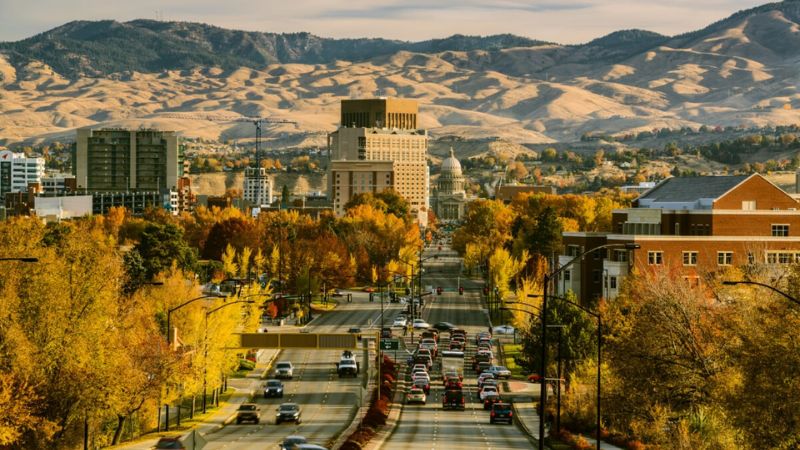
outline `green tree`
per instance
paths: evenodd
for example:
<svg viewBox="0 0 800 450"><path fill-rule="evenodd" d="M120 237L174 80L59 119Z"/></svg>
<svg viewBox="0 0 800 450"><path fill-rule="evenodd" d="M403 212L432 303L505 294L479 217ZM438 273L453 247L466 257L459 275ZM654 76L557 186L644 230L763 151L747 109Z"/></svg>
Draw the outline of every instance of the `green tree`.
<svg viewBox="0 0 800 450"><path fill-rule="evenodd" d="M159 273L170 268L175 261L180 269L191 270L196 266L196 250L189 247L183 238L183 231L177 226L173 224L157 224L153 223L146 226L141 236L140 242L134 247L142 257L147 276L150 280Z"/></svg>

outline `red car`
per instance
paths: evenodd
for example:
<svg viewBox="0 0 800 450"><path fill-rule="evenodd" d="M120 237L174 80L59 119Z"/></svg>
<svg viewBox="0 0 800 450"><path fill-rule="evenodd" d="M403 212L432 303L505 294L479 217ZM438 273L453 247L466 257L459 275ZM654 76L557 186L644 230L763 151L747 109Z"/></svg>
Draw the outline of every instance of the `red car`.
<svg viewBox="0 0 800 450"><path fill-rule="evenodd" d="M537 383L541 381L541 377L537 374L532 374L527 377L528 382L535 383Z"/></svg>

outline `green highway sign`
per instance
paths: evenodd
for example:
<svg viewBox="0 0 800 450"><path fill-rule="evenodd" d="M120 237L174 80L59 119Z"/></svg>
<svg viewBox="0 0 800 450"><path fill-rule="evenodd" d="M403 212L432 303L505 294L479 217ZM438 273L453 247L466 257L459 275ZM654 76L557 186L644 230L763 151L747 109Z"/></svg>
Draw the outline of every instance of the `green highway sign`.
<svg viewBox="0 0 800 450"><path fill-rule="evenodd" d="M397 350L399 347L399 341L395 339L381 339L381 343L380 346L381 350Z"/></svg>

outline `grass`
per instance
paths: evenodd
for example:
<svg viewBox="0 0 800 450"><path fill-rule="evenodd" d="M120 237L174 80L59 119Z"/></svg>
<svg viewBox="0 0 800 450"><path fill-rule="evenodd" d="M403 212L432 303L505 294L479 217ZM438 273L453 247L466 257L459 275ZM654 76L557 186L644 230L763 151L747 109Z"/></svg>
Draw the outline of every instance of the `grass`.
<svg viewBox="0 0 800 450"><path fill-rule="evenodd" d="M318 300L312 302L311 305L312 310L320 312L330 311L334 309L338 306L338 302L330 300L326 303Z"/></svg>
<svg viewBox="0 0 800 450"><path fill-rule="evenodd" d="M522 348L522 344L503 344L503 349L505 357L505 366L512 372L512 378L521 379L525 379L527 376L522 367L517 364L514 357L520 355Z"/></svg>

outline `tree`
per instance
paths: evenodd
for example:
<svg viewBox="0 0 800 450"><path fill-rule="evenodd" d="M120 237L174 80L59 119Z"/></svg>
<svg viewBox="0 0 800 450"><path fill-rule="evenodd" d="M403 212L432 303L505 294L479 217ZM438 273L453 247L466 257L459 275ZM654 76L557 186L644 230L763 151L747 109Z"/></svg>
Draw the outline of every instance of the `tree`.
<svg viewBox="0 0 800 450"><path fill-rule="evenodd" d="M147 226L142 233L140 242L134 247L142 257L147 277L151 279L160 272L166 270L172 265L173 261L177 263L180 268L186 270L192 270L196 263L196 251L189 247L184 240L182 230L173 224L152 224Z"/></svg>

